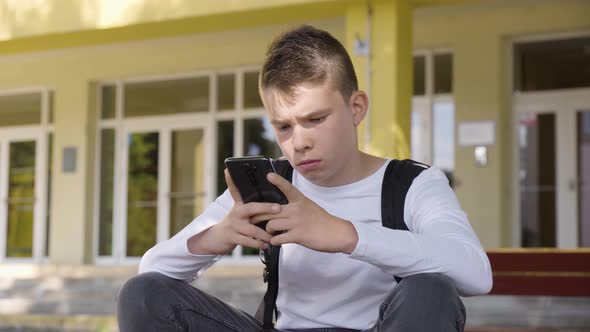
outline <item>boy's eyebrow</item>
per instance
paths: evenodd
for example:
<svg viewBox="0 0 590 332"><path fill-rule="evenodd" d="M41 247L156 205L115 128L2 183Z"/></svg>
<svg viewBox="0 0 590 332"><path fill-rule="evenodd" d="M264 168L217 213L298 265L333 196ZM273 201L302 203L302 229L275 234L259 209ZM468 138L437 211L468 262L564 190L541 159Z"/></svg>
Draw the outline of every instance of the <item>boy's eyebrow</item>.
<svg viewBox="0 0 590 332"><path fill-rule="evenodd" d="M296 117L296 118L301 119L307 119L316 117L321 116L328 112L329 112L333 109L330 108L324 108L326 109L321 109L310 112ZM288 122L288 120L274 119L269 122L273 125L280 125L284 124Z"/></svg>
<svg viewBox="0 0 590 332"><path fill-rule="evenodd" d="M317 117L323 115L326 113L331 111L331 108L327 107L329 108L320 109L312 111L313 112L306 113L300 116L298 116L296 117L302 119L307 118L312 118Z"/></svg>

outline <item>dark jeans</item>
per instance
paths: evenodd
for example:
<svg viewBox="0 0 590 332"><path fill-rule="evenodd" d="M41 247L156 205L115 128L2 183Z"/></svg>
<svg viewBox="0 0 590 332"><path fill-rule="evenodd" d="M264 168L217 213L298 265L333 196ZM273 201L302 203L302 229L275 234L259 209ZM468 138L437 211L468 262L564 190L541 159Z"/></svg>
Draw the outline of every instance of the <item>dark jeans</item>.
<svg viewBox="0 0 590 332"><path fill-rule="evenodd" d="M261 322L250 315L230 306L183 281L176 280L154 272L138 275L128 280L118 293L117 304L118 324L121 332L175 331L198 332L260 332ZM418 274L403 279L398 286L393 289L379 308L379 318L375 325L364 332L462 332L465 324L465 309L455 287L448 277L438 274ZM351 332L355 330L319 328L296 331L317 332ZM289 332L284 330L274 332Z"/></svg>

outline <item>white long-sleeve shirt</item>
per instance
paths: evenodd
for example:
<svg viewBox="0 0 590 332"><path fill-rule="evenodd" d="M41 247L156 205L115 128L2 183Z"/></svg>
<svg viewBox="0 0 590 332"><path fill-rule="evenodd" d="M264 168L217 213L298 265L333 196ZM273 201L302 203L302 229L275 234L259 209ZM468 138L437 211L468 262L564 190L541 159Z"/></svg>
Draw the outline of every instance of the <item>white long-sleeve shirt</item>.
<svg viewBox="0 0 590 332"><path fill-rule="evenodd" d="M362 330L371 327L378 318L379 306L396 283L392 275L403 277L420 273L442 273L453 280L460 294L465 296L485 294L492 288L492 278L490 264L484 251L444 174L434 167L424 170L413 182L407 194L404 207L404 218L410 232L385 228L381 224L381 186L387 162L377 172L355 183L336 187L321 187L313 184L294 170L292 184L305 195L331 214L351 222L358 233L358 243L351 255L317 252L296 244L282 245L279 268L279 291L277 302L279 314L277 329L340 327ZM156 271L177 279L192 281L223 256L193 255L186 249L189 238L221 221L233 206L233 200L227 191L219 197L198 217L171 239L158 244L148 251L141 260L139 272Z"/></svg>

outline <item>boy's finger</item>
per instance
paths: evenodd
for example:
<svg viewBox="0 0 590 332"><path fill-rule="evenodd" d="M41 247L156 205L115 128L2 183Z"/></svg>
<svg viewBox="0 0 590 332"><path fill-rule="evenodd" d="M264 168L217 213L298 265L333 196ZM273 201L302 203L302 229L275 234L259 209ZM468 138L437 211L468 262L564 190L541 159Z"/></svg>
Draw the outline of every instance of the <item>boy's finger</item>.
<svg viewBox="0 0 590 332"><path fill-rule="evenodd" d="M262 213L264 214L259 214L255 215L250 218L250 222L253 224L256 224L263 221L266 221L274 219L283 218L283 216L279 213L271 213L273 214L267 213Z"/></svg>
<svg viewBox="0 0 590 332"><path fill-rule="evenodd" d="M271 233L269 234L274 234L278 232L287 231L291 230L294 226L292 222L289 219L285 218L279 218L277 219L273 219L269 221L266 227L266 232Z"/></svg>
<svg viewBox="0 0 590 332"><path fill-rule="evenodd" d="M232 198L236 203L242 203L242 199L240 194L235 185L227 169L225 169L224 174L226 182Z"/></svg>
<svg viewBox="0 0 590 332"><path fill-rule="evenodd" d="M261 228L255 225L251 225L249 226L253 228L251 232L253 232L253 237L266 243L270 243L272 237L273 236Z"/></svg>
<svg viewBox="0 0 590 332"><path fill-rule="evenodd" d="M290 236L289 232L285 232L283 233L282 233L273 237L272 238L270 244L273 246L278 246L289 243L294 243L294 242L291 235Z"/></svg>
<svg viewBox="0 0 590 332"><path fill-rule="evenodd" d="M268 248L268 244L264 242L244 235L240 235L239 240L235 242L237 242L237 244L248 247L259 249L266 249Z"/></svg>
<svg viewBox="0 0 590 332"><path fill-rule="evenodd" d="M279 204L275 203L252 202L242 205L242 213L249 218L254 217L258 215L273 215L281 211L281 207ZM256 219L259 221L267 220L269 219Z"/></svg>
<svg viewBox="0 0 590 332"><path fill-rule="evenodd" d="M267 174L267 179L273 184L279 188L286 196L288 201L290 202L294 201L299 198L300 192L288 181L281 176L277 174L271 172Z"/></svg>

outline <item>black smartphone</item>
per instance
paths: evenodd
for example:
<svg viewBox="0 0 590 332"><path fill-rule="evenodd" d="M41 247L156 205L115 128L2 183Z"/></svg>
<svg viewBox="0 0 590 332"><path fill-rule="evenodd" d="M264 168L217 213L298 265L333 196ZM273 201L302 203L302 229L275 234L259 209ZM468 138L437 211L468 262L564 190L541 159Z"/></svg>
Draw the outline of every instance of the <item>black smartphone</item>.
<svg viewBox="0 0 590 332"><path fill-rule="evenodd" d="M241 196L244 203L255 202L266 202L284 204L288 203L286 196L274 185L267 180L267 174L275 171L271 158L264 156L250 156L248 157L233 157L225 159L225 165L228 170L231 177ZM265 229L267 221L256 224L261 228Z"/></svg>

